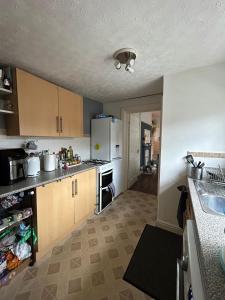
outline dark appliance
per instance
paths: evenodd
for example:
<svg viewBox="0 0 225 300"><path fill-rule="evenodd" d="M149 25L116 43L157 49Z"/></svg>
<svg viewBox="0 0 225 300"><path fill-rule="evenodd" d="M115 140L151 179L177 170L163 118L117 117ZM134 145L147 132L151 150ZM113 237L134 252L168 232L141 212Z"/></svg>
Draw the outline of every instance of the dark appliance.
<svg viewBox="0 0 225 300"><path fill-rule="evenodd" d="M21 148L17 148L13 149L0 149L0 185L9 185L21 180L25 179L25 168L26 164L25 164L27 156L26 152Z"/></svg>
<svg viewBox="0 0 225 300"><path fill-rule="evenodd" d="M98 211L99 213L105 208L112 202L112 196L113 198L110 188L109 190L109 185L112 183L113 179L113 171L111 168L111 170L101 173L99 173L99 204Z"/></svg>
<svg viewBox="0 0 225 300"><path fill-rule="evenodd" d="M85 161L85 163L91 166L96 166L97 172L97 181L96 202L96 214L100 214L107 206L111 204L115 195L115 188L113 184L113 166L111 162L103 160L91 159L92 160Z"/></svg>

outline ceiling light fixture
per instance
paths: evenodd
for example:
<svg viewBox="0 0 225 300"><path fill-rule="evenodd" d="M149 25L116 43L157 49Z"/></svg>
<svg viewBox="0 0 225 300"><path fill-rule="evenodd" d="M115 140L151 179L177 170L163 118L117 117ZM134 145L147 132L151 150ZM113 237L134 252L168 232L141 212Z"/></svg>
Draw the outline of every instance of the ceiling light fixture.
<svg viewBox="0 0 225 300"><path fill-rule="evenodd" d="M114 62L115 67L117 70L121 69L121 66L124 65L125 65L125 70L129 72L130 73L134 73L133 65L135 64L136 54L134 50L130 48L124 48L115 52L113 56L115 60L115 64Z"/></svg>

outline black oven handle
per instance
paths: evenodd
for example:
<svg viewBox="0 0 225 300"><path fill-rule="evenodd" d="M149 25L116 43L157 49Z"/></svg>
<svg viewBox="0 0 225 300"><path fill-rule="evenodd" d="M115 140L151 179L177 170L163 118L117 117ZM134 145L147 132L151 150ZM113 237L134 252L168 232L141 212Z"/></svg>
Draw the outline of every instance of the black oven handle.
<svg viewBox="0 0 225 300"><path fill-rule="evenodd" d="M180 259L177 259L177 276L176 293L176 300L184 300L184 278L183 273L182 264Z"/></svg>

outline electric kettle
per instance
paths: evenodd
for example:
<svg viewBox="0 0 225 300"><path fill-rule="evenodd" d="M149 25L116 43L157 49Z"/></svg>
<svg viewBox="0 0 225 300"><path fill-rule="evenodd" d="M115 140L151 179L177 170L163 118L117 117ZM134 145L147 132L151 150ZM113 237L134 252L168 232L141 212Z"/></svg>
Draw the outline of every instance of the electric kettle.
<svg viewBox="0 0 225 300"><path fill-rule="evenodd" d="M30 153L30 154L26 161L27 163L27 177L34 177L39 176L40 172L40 160L39 155L34 153Z"/></svg>

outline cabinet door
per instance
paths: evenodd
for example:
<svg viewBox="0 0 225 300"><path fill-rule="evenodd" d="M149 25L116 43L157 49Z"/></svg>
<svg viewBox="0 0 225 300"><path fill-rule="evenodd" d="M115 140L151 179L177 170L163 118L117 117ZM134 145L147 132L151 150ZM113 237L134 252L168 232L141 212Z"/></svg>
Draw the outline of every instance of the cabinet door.
<svg viewBox="0 0 225 300"><path fill-rule="evenodd" d="M50 248L57 239L59 235L59 225L58 221L59 211L59 204L55 198L55 188L57 187L56 183L52 183L43 187L39 187L36 189L37 197L37 224L38 246L38 253L45 254Z"/></svg>
<svg viewBox="0 0 225 300"><path fill-rule="evenodd" d="M74 177L70 178L67 178L59 182L58 188L55 192L56 194L55 196L59 204L60 210L60 214L59 218L60 222L59 227L59 234L61 238L62 238L69 234L75 223L74 220L74 211L75 203L74 196L75 198L74 189Z"/></svg>
<svg viewBox="0 0 225 300"><path fill-rule="evenodd" d="M38 239L38 252L40 255L44 254L54 246L56 241L64 238L68 234L69 234L74 225L74 199L72 196L72 184L73 178L67 178L61 181L54 182L43 187L39 187L36 189L37 195L37 217Z"/></svg>
<svg viewBox="0 0 225 300"><path fill-rule="evenodd" d="M83 136L83 100L82 96L78 95L60 87L58 87L59 108L60 126L60 136L69 137L78 137Z"/></svg>
<svg viewBox="0 0 225 300"><path fill-rule="evenodd" d="M80 222L91 213L93 214L95 209L96 199L96 173L95 169L87 171L86 171L79 174L75 176L75 195L76 193L75 200L75 222L76 224Z"/></svg>
<svg viewBox="0 0 225 300"><path fill-rule="evenodd" d="M59 136L59 132L57 132L58 101L57 86L19 69L16 69L17 85L18 106L19 120L19 131L20 135L25 136Z"/></svg>
<svg viewBox="0 0 225 300"><path fill-rule="evenodd" d="M88 210L90 214L94 214L96 207L96 199L97 189L96 182L97 178L96 169L93 169L88 171L89 177L89 182L88 195L89 193L88 202Z"/></svg>

